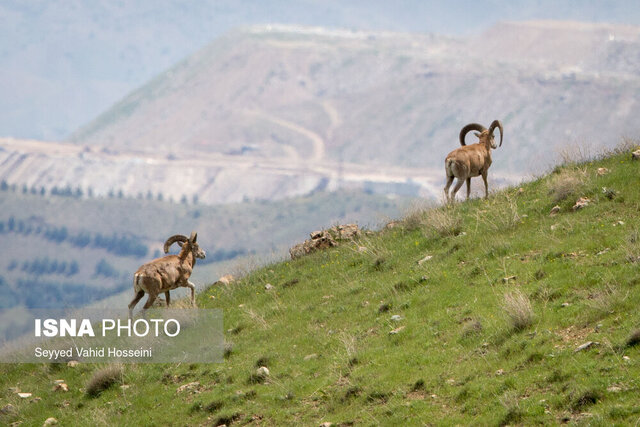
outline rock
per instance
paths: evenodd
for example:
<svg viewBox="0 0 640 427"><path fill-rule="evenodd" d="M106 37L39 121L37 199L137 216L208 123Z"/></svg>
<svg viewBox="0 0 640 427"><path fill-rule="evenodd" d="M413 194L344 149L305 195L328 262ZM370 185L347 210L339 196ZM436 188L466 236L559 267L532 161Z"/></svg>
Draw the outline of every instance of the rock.
<svg viewBox="0 0 640 427"><path fill-rule="evenodd" d="M589 349L590 348L599 345L599 344L600 343L596 342L589 341L581 345L574 350L574 352L578 352Z"/></svg>
<svg viewBox="0 0 640 427"><path fill-rule="evenodd" d="M56 425L58 424L58 420L57 419L53 417L50 417L46 419L43 425L43 427L52 425Z"/></svg>
<svg viewBox="0 0 640 427"><path fill-rule="evenodd" d="M609 249L608 247L600 251L595 255L598 256L605 254L610 251L610 247Z"/></svg>
<svg viewBox="0 0 640 427"><path fill-rule="evenodd" d="M633 152L632 153L632 160L640 160L640 149Z"/></svg>
<svg viewBox="0 0 640 427"><path fill-rule="evenodd" d="M28 398L32 396L32 393L22 392L18 392L17 394L20 398L24 399Z"/></svg>
<svg viewBox="0 0 640 427"><path fill-rule="evenodd" d="M399 315L393 315L392 317L391 315L391 320L394 321L398 321L402 320L402 317Z"/></svg>
<svg viewBox="0 0 640 427"><path fill-rule="evenodd" d="M199 389L200 383L197 381L189 383L188 383L181 386L177 388L176 392L179 393L183 393L181 392L188 391L197 390L198 387Z"/></svg>
<svg viewBox="0 0 640 427"><path fill-rule="evenodd" d="M524 189L521 187L520 187L517 192L518 194L522 194L524 193Z"/></svg>
<svg viewBox="0 0 640 427"><path fill-rule="evenodd" d="M268 282L265 286L265 290L270 290L274 289L274 286L269 283Z"/></svg>
<svg viewBox="0 0 640 427"><path fill-rule="evenodd" d="M339 240L349 240L359 236L360 232L359 228L357 224L345 224L343 225L338 225L333 227L328 230L334 239Z"/></svg>
<svg viewBox="0 0 640 427"><path fill-rule="evenodd" d="M615 223L614 222L614 226L621 226L625 224L623 221L620 220Z"/></svg>
<svg viewBox="0 0 640 427"><path fill-rule="evenodd" d="M597 174L598 176L602 176L608 174L609 172L610 171L606 168L601 167L597 169Z"/></svg>
<svg viewBox="0 0 640 427"><path fill-rule="evenodd" d="M561 307L565 308L566 307L570 306L570 304L571 303L565 302L561 304Z"/></svg>
<svg viewBox="0 0 640 427"><path fill-rule="evenodd" d="M622 389L622 388L618 386L614 385L613 385L609 387L608 386L607 391L614 393L617 393L623 390Z"/></svg>
<svg viewBox="0 0 640 427"><path fill-rule="evenodd" d="M550 212L550 216L554 216L558 214L559 213L561 209L560 206L557 205L553 207Z"/></svg>
<svg viewBox="0 0 640 427"><path fill-rule="evenodd" d="M630 361L631 360L630 357L625 355L625 356L622 357L622 359L626 361Z"/></svg>
<svg viewBox="0 0 640 427"><path fill-rule="evenodd" d="M58 380L54 380L54 384L61 384L65 382L63 379L56 379Z"/></svg>
<svg viewBox="0 0 640 427"><path fill-rule="evenodd" d="M74 360L72 360L67 363L68 368L69 367L74 368L78 366L79 364L79 362Z"/></svg>
<svg viewBox="0 0 640 427"><path fill-rule="evenodd" d="M590 204L591 200L588 198L584 197L580 197L572 208L573 211L576 211L582 209Z"/></svg>
<svg viewBox="0 0 640 427"><path fill-rule="evenodd" d="M304 358L305 361L316 359L318 358L318 355L314 353L306 356Z"/></svg>
<svg viewBox="0 0 640 427"><path fill-rule="evenodd" d="M400 225L400 222L395 220L393 220L389 222L383 227L386 229L392 229Z"/></svg>
<svg viewBox="0 0 640 427"><path fill-rule="evenodd" d="M264 378L268 377L270 374L270 372L268 368L264 366L260 366L256 371L256 375L257 375Z"/></svg>
<svg viewBox="0 0 640 427"><path fill-rule="evenodd" d="M14 405L10 404L8 404L1 408L0 409L0 414L5 415L14 415L18 413L17 409Z"/></svg>
<svg viewBox="0 0 640 427"><path fill-rule="evenodd" d="M130 385L124 384L122 385L120 385L120 387L122 390L126 390L126 389L130 388Z"/></svg>
<svg viewBox="0 0 640 427"><path fill-rule="evenodd" d="M558 224L554 224L550 226L551 231L556 231L554 230L558 229L559 225Z"/></svg>
<svg viewBox="0 0 640 427"><path fill-rule="evenodd" d="M334 423L330 422L324 422L318 427L333 427L334 425Z"/></svg>
<svg viewBox="0 0 640 427"><path fill-rule="evenodd" d="M506 277L502 279L503 284L504 283L508 283L509 281L513 281L517 279L517 276L513 275L513 276Z"/></svg>
<svg viewBox="0 0 640 427"><path fill-rule="evenodd" d="M500 376L504 375L504 370L502 369L498 369L495 374L498 376Z"/></svg>
<svg viewBox="0 0 640 427"><path fill-rule="evenodd" d="M350 240L356 237L360 234L360 230L356 224L345 224L335 226L327 230L321 230L310 233L310 238L304 242L293 246L289 251L291 259L296 259L308 254L317 250L322 250L331 247L337 246L338 241Z"/></svg>
<svg viewBox="0 0 640 427"><path fill-rule="evenodd" d="M416 263L418 263L418 265L421 265L427 261L428 261L434 257L431 255L427 255Z"/></svg>
<svg viewBox="0 0 640 427"><path fill-rule="evenodd" d="M68 392L69 390L69 388L67 384L63 382L61 383L56 383L53 387L52 391L57 392L61 391L64 392Z"/></svg>
<svg viewBox="0 0 640 427"><path fill-rule="evenodd" d="M217 282L215 282L215 284L226 285L228 285L235 281L234 275L228 274L219 278Z"/></svg>
<svg viewBox="0 0 640 427"><path fill-rule="evenodd" d="M363 253L368 251L368 249L366 247L362 246L358 246L358 249L357 249L359 253Z"/></svg>
<svg viewBox="0 0 640 427"><path fill-rule="evenodd" d="M394 335L399 333L400 332L404 329L405 329L405 326L401 326L389 332L390 335Z"/></svg>

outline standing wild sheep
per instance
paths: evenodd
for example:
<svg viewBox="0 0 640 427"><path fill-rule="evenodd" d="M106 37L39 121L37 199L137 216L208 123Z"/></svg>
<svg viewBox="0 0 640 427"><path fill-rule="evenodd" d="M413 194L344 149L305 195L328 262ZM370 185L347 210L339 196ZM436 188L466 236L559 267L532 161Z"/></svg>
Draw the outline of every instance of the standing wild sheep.
<svg viewBox="0 0 640 427"><path fill-rule="evenodd" d="M494 139L494 132L497 127L500 131L500 146L502 145L503 135L503 128L500 120L494 120L488 129L481 125L476 123L471 123L463 127L460 132L459 137L461 147L449 153L446 158L445 163L445 169L447 178L447 182L444 189L445 195L448 202L454 201L456 194L466 180L467 186L467 199L469 198L471 177L482 176L485 187L485 198L488 198L488 191L487 172L492 162L491 155L491 148L496 149L498 146ZM479 139L478 143L466 146L465 141L466 134L472 130L478 131L474 133ZM456 184L450 195L449 189L455 177L459 180Z"/></svg>
<svg viewBox="0 0 640 427"><path fill-rule="evenodd" d="M170 303L170 291L179 287L187 287L191 289L191 303L195 308L195 285L188 280L196 263L197 258L204 259L206 254L197 243L197 234L194 230L188 238L182 235L175 235L166 240L163 252L168 253L170 246L176 242L182 247L179 255L168 255L151 261L138 268L134 275L133 285L135 294L134 298L129 304L129 317L132 317L133 309L146 292L149 296L143 308L143 314L153 304L159 293L165 292L167 307Z"/></svg>

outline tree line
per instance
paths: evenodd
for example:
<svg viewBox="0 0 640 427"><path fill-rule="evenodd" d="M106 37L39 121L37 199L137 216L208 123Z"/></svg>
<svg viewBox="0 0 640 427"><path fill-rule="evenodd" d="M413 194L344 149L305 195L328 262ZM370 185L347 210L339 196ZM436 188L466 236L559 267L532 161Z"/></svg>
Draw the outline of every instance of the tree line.
<svg viewBox="0 0 640 427"><path fill-rule="evenodd" d="M122 256L145 257L148 253L148 248L145 244L141 243L139 237L114 233L110 234L94 233L87 231L81 231L75 234L70 233L66 226L56 226L17 219L12 216L7 221L0 221L0 234L15 233L25 235L40 235L49 241L59 244L66 242L77 248L91 247L104 249L108 252Z"/></svg>
<svg viewBox="0 0 640 427"><path fill-rule="evenodd" d="M66 197L78 199L85 198L97 198L92 187L87 187L86 190L81 187L73 187L70 185L60 187L54 186L48 189L43 186L29 186L25 184L19 187L16 183L9 184L5 179L0 182L0 191L36 195ZM172 197L166 198L162 192L154 193L150 190L145 194L139 191L135 197L126 195L122 189L118 190L112 189L108 191L106 198L113 199L134 198L140 200L146 199L147 200L168 201L171 203L176 203ZM191 204L196 205L200 202L197 194L190 197L183 195L180 199L180 204Z"/></svg>

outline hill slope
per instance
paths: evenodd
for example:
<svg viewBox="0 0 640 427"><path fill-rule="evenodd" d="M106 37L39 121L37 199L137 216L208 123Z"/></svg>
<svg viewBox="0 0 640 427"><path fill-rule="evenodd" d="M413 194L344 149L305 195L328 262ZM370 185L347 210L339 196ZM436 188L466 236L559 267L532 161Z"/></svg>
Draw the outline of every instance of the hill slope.
<svg viewBox="0 0 640 427"><path fill-rule="evenodd" d="M638 401L640 342L637 286L640 282L639 162L631 162L627 149L603 159L560 166L549 175L522 186L493 194L488 200L474 200L451 207L414 212L391 228L298 260L274 264L255 271L229 287L210 287L198 296L199 306L223 308L228 354L222 365L127 365L122 380L129 388L112 387L96 398L85 397L82 390L96 367L84 364L76 368L20 365L2 367L2 399L15 406L13 415L1 415L6 422L21 420L39 426L50 415L62 421L90 424L197 424L316 425L325 421L346 425L447 423L488 425L574 422L633 423L640 417ZM64 378L72 390L67 393L50 392L53 379ZM8 387L33 392L41 401L20 400ZM268 366L271 375L261 384L253 375L258 366ZM176 393L178 387L197 380L201 385L190 392ZM583 209L571 211L577 198L588 197L591 203ZM548 216L556 203L561 209L556 216Z"/></svg>
<svg viewBox="0 0 640 427"><path fill-rule="evenodd" d="M132 93L70 137L75 143L123 149L134 146L139 150L178 154L186 152L223 153L268 158L286 158L289 162L306 164L339 162L383 166L434 168L440 172L442 158L457 145L456 137L461 126L473 120L487 124L497 117L505 122L506 143L498 155L506 161L496 162L495 170L514 173L541 172L533 167L553 161L554 151L570 143L614 145L623 134L635 135L639 130L633 119L640 111L637 94L640 87L640 57L636 54L640 41L640 27L569 22L537 21L500 23L481 34L460 38L420 34L342 31L319 28L268 25L243 29L225 35ZM539 141L548 141L540 151Z"/></svg>

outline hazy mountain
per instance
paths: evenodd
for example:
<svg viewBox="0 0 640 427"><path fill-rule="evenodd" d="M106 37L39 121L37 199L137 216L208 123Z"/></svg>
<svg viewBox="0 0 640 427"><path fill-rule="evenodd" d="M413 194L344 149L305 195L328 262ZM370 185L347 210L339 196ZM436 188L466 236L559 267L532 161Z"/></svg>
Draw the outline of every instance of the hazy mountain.
<svg viewBox="0 0 640 427"><path fill-rule="evenodd" d="M640 9L635 1L601 0L576 0L561 2L550 0L529 0L514 2L499 0L478 1L458 0L443 2L432 0L403 0L392 2L380 0L268 0L208 0L187 2L171 0L102 1L56 0L49 1L33 0L27 1L1 0L0 5L0 112L0 136L59 140L103 111L119 99L157 74L231 29L241 26L270 23L294 24L377 31L424 32L453 35L477 33L499 20L561 19L640 24Z"/></svg>
<svg viewBox="0 0 640 427"><path fill-rule="evenodd" d="M544 21L499 24L478 36L461 38L427 35L337 31L305 27L265 26L229 33L134 92L72 136L75 143L91 146L107 146L115 150L136 150L180 156L186 153L213 153L241 158L284 159L291 164L349 163L386 167L398 166L440 170L443 156L457 145L457 130L470 120L488 124L497 117L505 124L505 143L496 154L495 170L508 173L539 172L566 145L608 145L625 135L636 135L639 125L633 119L639 113L638 92L640 85L640 27Z"/></svg>
<svg viewBox="0 0 640 427"><path fill-rule="evenodd" d="M260 26L230 32L136 90L72 136L73 145L4 140L0 146L0 177L10 182L38 187L67 186L92 187L97 196L119 191L129 196L163 193L167 198L199 197L202 203L227 203L251 199L274 200L344 187L438 198L442 184L442 158L457 145L459 127L473 120L487 125L497 117L505 126L504 145L495 153L492 182L510 181L543 170L565 149L587 150L616 143L622 135L637 135L640 125L634 119L640 112L640 27L548 21L498 24L478 36L456 37L399 33L338 31L314 27Z"/></svg>

